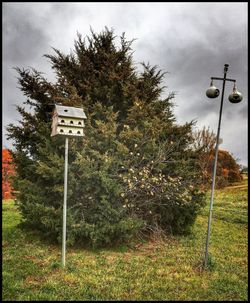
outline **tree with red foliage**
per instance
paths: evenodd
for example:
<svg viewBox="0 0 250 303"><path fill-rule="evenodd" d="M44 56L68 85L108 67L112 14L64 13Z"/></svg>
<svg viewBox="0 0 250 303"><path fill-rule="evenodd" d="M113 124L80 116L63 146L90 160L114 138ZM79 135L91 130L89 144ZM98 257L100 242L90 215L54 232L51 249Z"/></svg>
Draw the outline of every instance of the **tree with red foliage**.
<svg viewBox="0 0 250 303"><path fill-rule="evenodd" d="M242 180L242 177L240 171L240 166L237 162L237 161L230 152L229 152L225 150L219 150L218 155L217 172L216 174L218 179L217 182L217 187L222 187L226 186L231 183L238 182ZM214 164L214 155L210 156L208 163L209 170L213 171L212 170L212 168Z"/></svg>
<svg viewBox="0 0 250 303"><path fill-rule="evenodd" d="M3 149L2 152L2 199L9 199L14 198L12 190L11 181L11 177L14 176L15 172L15 169L10 152L8 149Z"/></svg>
<svg viewBox="0 0 250 303"><path fill-rule="evenodd" d="M203 173L203 185L210 186L212 181L212 176L215 156L216 134L208 128L202 127L204 128L193 133L194 140L193 147L199 155L197 162L199 166ZM225 150L219 149L218 154L218 158L216 176L216 187L219 188L225 187L231 183L242 181L242 177L240 171L240 166L237 161L231 153Z"/></svg>

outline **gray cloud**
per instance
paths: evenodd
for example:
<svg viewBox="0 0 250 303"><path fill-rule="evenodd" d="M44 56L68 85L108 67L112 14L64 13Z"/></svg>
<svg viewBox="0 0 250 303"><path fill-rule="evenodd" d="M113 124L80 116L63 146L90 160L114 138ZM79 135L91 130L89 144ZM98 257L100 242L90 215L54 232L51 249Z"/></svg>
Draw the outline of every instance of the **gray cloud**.
<svg viewBox="0 0 250 303"><path fill-rule="evenodd" d="M22 24L5 23L5 27L4 40L3 42L5 47L4 58L13 63L13 64L17 64L21 62L26 64L31 59L36 57L38 52L47 42L47 38L45 34L40 30L32 25L31 22L23 20Z"/></svg>
<svg viewBox="0 0 250 303"><path fill-rule="evenodd" d="M216 132L217 128L220 98L210 100L206 98L205 91L209 85L211 76L223 77L223 65L228 62L229 66L228 78L236 78L238 89L244 94L244 100L239 104L232 104L227 101L227 97L232 89L231 83L227 83L225 94L221 135L223 139L222 148L228 149L245 164L247 164L247 29L247 3L122 3L64 3L46 2L44 3L4 3L3 10L3 126L19 118L14 108L14 104L23 102L24 98L17 88L16 75L12 68L17 65L23 67L33 66L38 70L45 72L49 80L53 80L54 76L47 59L42 56L46 53L52 53L52 46L68 54L72 48L77 31L84 35L90 35L90 26L97 32L101 31L107 26L114 29L118 38L124 31L128 39L138 38L133 44L135 65L140 69L139 62L145 61L157 66L164 71L168 71L163 84L167 86L165 96L172 90L178 92L175 99L175 112L178 122L183 123L193 119L197 119L197 127L209 126ZM216 82L217 87L221 89L222 82ZM3 143L9 146L4 137Z"/></svg>

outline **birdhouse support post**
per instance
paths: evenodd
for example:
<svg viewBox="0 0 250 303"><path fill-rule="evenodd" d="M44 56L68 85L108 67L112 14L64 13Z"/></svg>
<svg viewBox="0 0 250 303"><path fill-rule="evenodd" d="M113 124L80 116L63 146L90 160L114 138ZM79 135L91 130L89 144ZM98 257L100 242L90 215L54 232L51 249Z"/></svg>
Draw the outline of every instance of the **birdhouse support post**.
<svg viewBox="0 0 250 303"><path fill-rule="evenodd" d="M67 184L68 166L68 138L66 135L65 140L65 160L64 179L64 194L63 213L63 224L62 243L62 264L64 268L65 266L66 246L66 227L67 209Z"/></svg>
<svg viewBox="0 0 250 303"><path fill-rule="evenodd" d="M67 206L67 188L68 166L68 143L69 137L81 138L84 137L84 119L87 118L82 108L79 108L55 104L55 107L53 112L51 129L52 127L51 137L58 136L65 136L65 158L64 181L64 191L63 214L63 219L62 242L62 266L65 267L66 251L66 228Z"/></svg>

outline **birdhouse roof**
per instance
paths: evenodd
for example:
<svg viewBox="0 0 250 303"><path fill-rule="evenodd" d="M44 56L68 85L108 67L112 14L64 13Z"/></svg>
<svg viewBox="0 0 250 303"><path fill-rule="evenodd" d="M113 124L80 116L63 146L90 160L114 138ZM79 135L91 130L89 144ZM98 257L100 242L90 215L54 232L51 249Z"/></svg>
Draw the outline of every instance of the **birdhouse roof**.
<svg viewBox="0 0 250 303"><path fill-rule="evenodd" d="M70 117L74 118L78 118L85 119L87 118L82 108L71 107L67 106L55 105L55 111L57 112L58 116Z"/></svg>

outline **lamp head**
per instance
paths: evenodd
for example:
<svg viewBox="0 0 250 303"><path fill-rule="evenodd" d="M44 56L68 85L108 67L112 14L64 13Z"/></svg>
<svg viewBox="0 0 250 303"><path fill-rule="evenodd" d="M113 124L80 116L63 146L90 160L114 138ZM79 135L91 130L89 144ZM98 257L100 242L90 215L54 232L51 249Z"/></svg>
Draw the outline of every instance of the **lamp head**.
<svg viewBox="0 0 250 303"><path fill-rule="evenodd" d="M219 89L218 89L213 85L213 81L212 80L209 88L208 88L206 92L206 96L209 98L214 98L218 97L220 93Z"/></svg>
<svg viewBox="0 0 250 303"><path fill-rule="evenodd" d="M238 91L237 90L236 86L234 83L233 91L229 96L229 98L228 98L231 103L238 103L242 101L243 97L243 95Z"/></svg>

